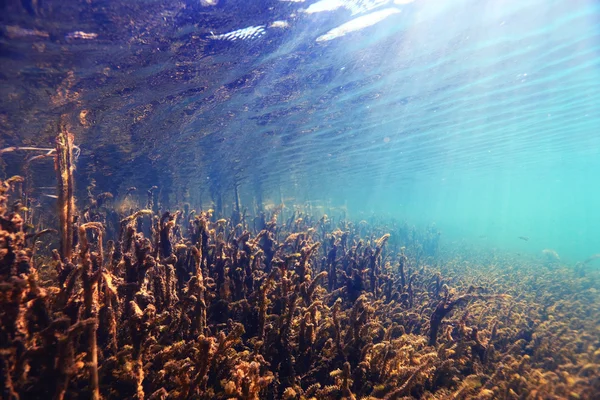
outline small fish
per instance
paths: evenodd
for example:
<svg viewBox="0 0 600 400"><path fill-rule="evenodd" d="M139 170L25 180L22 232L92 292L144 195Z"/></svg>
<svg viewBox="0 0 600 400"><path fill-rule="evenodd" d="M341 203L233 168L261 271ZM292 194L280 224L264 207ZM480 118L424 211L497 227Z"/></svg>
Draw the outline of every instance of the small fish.
<svg viewBox="0 0 600 400"><path fill-rule="evenodd" d="M527 241L529 240L529 237L525 236L519 236L518 238L522 240Z"/></svg>
<svg viewBox="0 0 600 400"><path fill-rule="evenodd" d="M488 238L487 237L486 235L481 235L477 238L484 239Z"/></svg>
<svg viewBox="0 0 600 400"><path fill-rule="evenodd" d="M55 199L58 199L58 196L56 195L47 194L43 194L43 196Z"/></svg>

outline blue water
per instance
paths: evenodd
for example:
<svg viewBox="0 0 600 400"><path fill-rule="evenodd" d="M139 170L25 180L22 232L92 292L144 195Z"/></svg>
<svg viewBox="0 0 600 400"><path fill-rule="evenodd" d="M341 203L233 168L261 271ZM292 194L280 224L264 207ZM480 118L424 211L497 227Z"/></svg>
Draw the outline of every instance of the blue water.
<svg viewBox="0 0 600 400"><path fill-rule="evenodd" d="M598 205L600 166L600 4L590 0L456 0L292 2L276 1L185 1L175 2L47 2L3 5L1 44L2 146L23 145L45 147L52 143L57 118L64 113L76 120L72 128L82 152L77 169L80 192L92 178L100 188L121 196L128 186L161 186L163 203L211 203L219 191L230 205L236 182L245 203L250 205L260 191L265 202L323 202L352 216L390 215L421 225L436 223L446 244L467 241L481 246L537 255L544 249L554 249L563 260L574 263L600 251L600 213ZM43 186L51 164L40 164L34 186Z"/></svg>

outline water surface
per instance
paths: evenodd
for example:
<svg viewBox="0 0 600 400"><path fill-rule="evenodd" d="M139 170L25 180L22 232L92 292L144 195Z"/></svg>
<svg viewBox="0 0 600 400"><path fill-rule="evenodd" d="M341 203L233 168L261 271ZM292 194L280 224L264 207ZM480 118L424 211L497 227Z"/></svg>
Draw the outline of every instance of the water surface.
<svg viewBox="0 0 600 400"><path fill-rule="evenodd" d="M4 3L1 15L0 128L2 145L52 146L60 115L67 114L75 121L72 127L81 150L77 171L80 193L93 178L100 189L122 194L132 184L144 188L157 184L172 204L186 200L209 203L212 193L221 192L231 201L234 184L239 184L242 197L250 200L259 190L267 201L278 202L287 197L297 202L322 200L347 209L351 215L390 214L419 223L436 222L448 241L463 239L535 254L548 247L574 262L600 251L597 177L599 173L600 7L596 1L572 0L318 1L94 1L89 3L52 1ZM46 186L52 176L50 159L37 164L34 186ZM5 155L5 174L19 172L20 153Z"/></svg>

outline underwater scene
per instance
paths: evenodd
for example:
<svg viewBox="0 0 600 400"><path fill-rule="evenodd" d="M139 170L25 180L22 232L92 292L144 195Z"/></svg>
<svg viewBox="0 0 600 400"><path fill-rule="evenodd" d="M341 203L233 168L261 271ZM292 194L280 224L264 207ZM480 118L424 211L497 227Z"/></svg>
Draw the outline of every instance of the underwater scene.
<svg viewBox="0 0 600 400"><path fill-rule="evenodd" d="M0 399L392 400L397 399L600 399L600 1L589 0L1 0L0 11Z"/></svg>

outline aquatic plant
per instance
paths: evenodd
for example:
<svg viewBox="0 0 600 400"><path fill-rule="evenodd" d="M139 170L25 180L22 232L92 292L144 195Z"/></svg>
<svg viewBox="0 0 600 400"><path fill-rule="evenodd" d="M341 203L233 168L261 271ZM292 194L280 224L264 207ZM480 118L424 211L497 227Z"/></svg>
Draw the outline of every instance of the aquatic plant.
<svg viewBox="0 0 600 400"><path fill-rule="evenodd" d="M301 207L266 209L263 214L247 215L238 199L232 218L184 205L170 213L156 203L151 188L145 209L130 200L128 208L113 209L110 194L94 194L95 185L90 185L85 205L59 219L59 230L37 230L23 224L26 209L18 200L23 178L13 177L0 183L0 348L0 378L4 383L2 398L53 398L184 399L253 399L546 398L551 395L567 398L591 398L600 391L600 356L597 321L589 316L599 312L598 274L591 269L580 275L556 261L550 268L509 258L484 263L485 256L440 247L436 228L402 234L402 224L356 222L325 216L316 219ZM60 214L73 203L68 165L70 140L64 129L57 150L57 176L64 193ZM43 242L52 242L60 236L60 251L34 253Z"/></svg>

